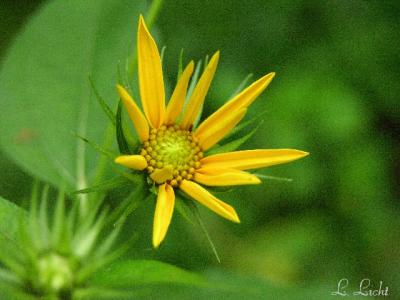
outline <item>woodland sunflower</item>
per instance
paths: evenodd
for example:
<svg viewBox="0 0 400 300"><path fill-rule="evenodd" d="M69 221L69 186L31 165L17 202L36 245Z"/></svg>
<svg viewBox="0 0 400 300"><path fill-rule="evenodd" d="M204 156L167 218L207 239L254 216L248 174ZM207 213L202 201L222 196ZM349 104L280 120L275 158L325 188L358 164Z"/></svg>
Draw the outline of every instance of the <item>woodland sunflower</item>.
<svg viewBox="0 0 400 300"><path fill-rule="evenodd" d="M165 237L173 214L175 202L175 189L179 189L190 197L226 219L239 223L239 218L234 208L211 194L204 186L224 186L258 184L262 181L255 175L245 171L289 162L307 156L307 152L291 149L265 149L237 151L206 156L205 152L215 145L235 127L245 115L248 108L261 92L269 85L275 74L270 73L260 78L227 102L202 122L198 127L194 128L195 121L198 117L218 64L219 51L213 55L188 99L186 108L183 112L189 82L194 68L194 61L190 62L182 73L166 107L165 94L161 60L157 46L146 25L142 15L139 19L137 40L139 87L143 113L124 87L117 85L117 90L137 133L141 143L141 151L136 155L121 155L116 158L115 162L128 168L146 172L157 187L158 191L153 227L153 245L156 249Z"/></svg>

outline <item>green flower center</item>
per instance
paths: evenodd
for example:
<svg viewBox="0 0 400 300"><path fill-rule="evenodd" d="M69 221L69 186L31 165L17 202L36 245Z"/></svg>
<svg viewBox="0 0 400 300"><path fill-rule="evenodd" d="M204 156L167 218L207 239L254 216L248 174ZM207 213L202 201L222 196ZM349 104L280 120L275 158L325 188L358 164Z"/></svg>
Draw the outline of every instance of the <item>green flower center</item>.
<svg viewBox="0 0 400 300"><path fill-rule="evenodd" d="M38 273L38 278L37 278L40 289L45 290L49 292L58 292L72 288L74 279L74 271L72 268L71 263L69 259L56 253L51 252L39 258L37 263Z"/></svg>
<svg viewBox="0 0 400 300"><path fill-rule="evenodd" d="M168 126L164 125L157 129L151 129L149 139L143 143L143 147L140 154L144 156L148 163L147 170L153 180L159 184L166 182L174 186L178 186L183 179L192 179L196 169L201 165L199 161L203 156L203 154L197 140L190 131L183 129L178 125L172 125Z"/></svg>

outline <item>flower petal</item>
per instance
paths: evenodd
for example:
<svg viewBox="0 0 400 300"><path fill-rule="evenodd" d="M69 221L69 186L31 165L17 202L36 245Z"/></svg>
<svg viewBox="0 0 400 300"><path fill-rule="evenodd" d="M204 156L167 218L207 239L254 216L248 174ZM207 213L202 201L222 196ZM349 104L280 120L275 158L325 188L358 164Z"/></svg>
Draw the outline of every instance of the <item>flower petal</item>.
<svg viewBox="0 0 400 300"><path fill-rule="evenodd" d="M234 208L218 199L210 193L205 189L193 181L183 180L180 185L180 189L184 191L188 195L219 215L227 219L237 223L241 223L240 222L239 218Z"/></svg>
<svg viewBox="0 0 400 300"><path fill-rule="evenodd" d="M217 143L237 125L247 112L247 108L243 108L232 112L228 114L224 118L220 119L218 123L215 123L208 127L208 130L199 135L200 134L195 134L199 141L199 143L203 151L206 151Z"/></svg>
<svg viewBox="0 0 400 300"><path fill-rule="evenodd" d="M187 66L179 79L174 91L169 102L167 106L165 118L164 123L167 124L173 124L181 112L183 107L186 96L188 84L194 69L194 63L192 60Z"/></svg>
<svg viewBox="0 0 400 300"><path fill-rule="evenodd" d="M154 128L159 128L163 122L163 120L165 109L165 95L163 78L161 60L157 46L153 38L147 28L142 15L139 19L137 44L138 50L138 62L139 84L141 99L144 112L150 124Z"/></svg>
<svg viewBox="0 0 400 300"><path fill-rule="evenodd" d="M117 90L124 105L128 113L138 135L141 141L146 141L149 137L149 126L147 121L145 117L135 102L126 90L121 86L117 84Z"/></svg>
<svg viewBox="0 0 400 300"><path fill-rule="evenodd" d="M201 159L201 163L203 167L233 168L240 170L255 169L280 164L287 163L299 159L308 155L308 152L292 149L269 149L265 150L248 150L231 152L212 155Z"/></svg>
<svg viewBox="0 0 400 300"><path fill-rule="evenodd" d="M256 176L252 174L245 172L233 169L215 168L209 168L205 167L197 170L194 176L194 180L199 183L204 185L211 186L220 186L243 185L257 184L261 183L260 179Z"/></svg>
<svg viewBox="0 0 400 300"><path fill-rule="evenodd" d="M167 166L161 169L157 169L153 172L150 175L151 179L157 183L162 183L173 178L173 169L171 166Z"/></svg>
<svg viewBox="0 0 400 300"><path fill-rule="evenodd" d="M159 187L157 200L153 224L153 238L152 240L154 248L157 248L164 239L168 230L172 217L174 209L175 200L175 196L173 188L169 185L165 183L159 186Z"/></svg>
<svg viewBox="0 0 400 300"><path fill-rule="evenodd" d="M115 163L119 164L132 169L138 170L142 170L146 168L147 166L147 162L145 158L141 155L120 155L122 156L118 156L115 160Z"/></svg>
<svg viewBox="0 0 400 300"><path fill-rule="evenodd" d="M275 75L276 74L272 72L264 76L256 81L240 93L233 98L227 102L215 112L200 124L196 131L196 134L201 135L211 127L217 126L218 122L222 119L231 113L236 111L242 108L246 108L252 104L252 103L258 96L269 84L272 80Z"/></svg>
<svg viewBox="0 0 400 300"><path fill-rule="evenodd" d="M212 80L215 73L219 58L219 50L213 56L205 69L196 86L189 100L181 125L184 128L189 129L196 119L202 105L204 101Z"/></svg>

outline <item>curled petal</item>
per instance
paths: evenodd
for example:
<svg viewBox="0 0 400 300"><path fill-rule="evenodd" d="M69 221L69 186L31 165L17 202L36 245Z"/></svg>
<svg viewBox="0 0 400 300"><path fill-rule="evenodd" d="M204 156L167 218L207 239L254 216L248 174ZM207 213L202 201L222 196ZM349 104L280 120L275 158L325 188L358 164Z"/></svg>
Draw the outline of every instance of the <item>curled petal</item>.
<svg viewBox="0 0 400 300"><path fill-rule="evenodd" d="M165 183L159 186L159 187L157 200L153 224L153 238L152 240L154 248L157 248L164 239L168 230L172 217L174 209L175 200L175 196L173 188L169 185Z"/></svg>
<svg viewBox="0 0 400 300"><path fill-rule="evenodd" d="M139 155L121 155L123 156L119 156L115 159L115 163L119 164L132 169L138 170L142 170L146 168L147 166L147 162L145 158L143 156Z"/></svg>
<svg viewBox="0 0 400 300"><path fill-rule="evenodd" d="M139 20L137 44L138 50L138 60L139 84L141 99L144 112L149 122L153 128L159 128L163 122L165 110L165 95L163 78L161 60L157 46L153 38L147 28L142 16L140 16Z"/></svg>
<svg viewBox="0 0 400 300"><path fill-rule="evenodd" d="M224 153L212 155L201 159L201 163L204 167L227 168L231 168L241 170L253 169L266 167L279 164L287 163L299 159L308 155L308 152L292 149L270 149L266 150L247 150Z"/></svg>
<svg viewBox="0 0 400 300"><path fill-rule="evenodd" d="M211 210L223 217L233 222L240 223L239 218L234 208L218 199L210 193L205 189L193 181L183 180L180 185L180 189L192 198L196 200Z"/></svg>
<svg viewBox="0 0 400 300"><path fill-rule="evenodd" d="M161 169L157 169L149 175L156 183L162 183L173 178L173 168L169 166L167 166Z"/></svg>

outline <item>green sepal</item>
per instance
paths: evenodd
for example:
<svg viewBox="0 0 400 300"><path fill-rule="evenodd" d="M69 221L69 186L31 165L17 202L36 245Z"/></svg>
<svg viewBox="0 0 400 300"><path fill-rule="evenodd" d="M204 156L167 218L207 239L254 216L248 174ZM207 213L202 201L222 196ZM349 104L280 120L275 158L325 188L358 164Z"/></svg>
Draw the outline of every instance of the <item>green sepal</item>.
<svg viewBox="0 0 400 300"><path fill-rule="evenodd" d="M235 96L239 94L244 88L250 79L252 78L253 74L251 73L249 73L242 81L234 92L233 92L229 98L230 99L231 99Z"/></svg>
<svg viewBox="0 0 400 300"><path fill-rule="evenodd" d="M80 139L89 145L95 150L101 154L106 156L113 161L117 155L117 154L109 150L105 149L96 143L91 141L86 138L81 136L76 133L74 133L75 137L79 138Z"/></svg>
<svg viewBox="0 0 400 300"><path fill-rule="evenodd" d="M219 144L215 146L208 151L207 150L207 155L230 152L236 150L253 136L263 123L263 119L259 120L264 113L257 117L249 121L244 123L244 126L239 126L230 133L227 137L222 140L222 142L227 141L226 143L221 145ZM246 134L238 138L231 140L235 136L239 136L240 133L249 132Z"/></svg>
<svg viewBox="0 0 400 300"><path fill-rule="evenodd" d="M125 186L129 184L129 182L126 178L122 176L118 176L101 182L91 187L75 191L71 194L83 194L97 192L104 192L120 187Z"/></svg>
<svg viewBox="0 0 400 300"><path fill-rule="evenodd" d="M183 61L184 49L182 48L180 52L178 66L177 78L176 80L178 83L178 81L182 74L183 70Z"/></svg>
<svg viewBox="0 0 400 300"><path fill-rule="evenodd" d="M163 46L161 50L160 58L161 62L162 65L164 61L164 57L165 53L167 47L165 46Z"/></svg>
<svg viewBox="0 0 400 300"><path fill-rule="evenodd" d="M106 102L102 97L95 86L94 82L91 76L89 76L89 81L94 94L97 101L100 105L100 106L111 122L115 127L116 121L115 116L113 113L113 112Z"/></svg>
<svg viewBox="0 0 400 300"><path fill-rule="evenodd" d="M201 69L202 65L202 61L200 59L196 65L194 72L190 81L189 87L188 87L186 96L184 104L182 111L186 111L186 108L188 104L190 98L199 79Z"/></svg>
<svg viewBox="0 0 400 300"><path fill-rule="evenodd" d="M189 200L182 195L183 193L178 190L177 189L177 193L175 193L175 208L180 215L188 222L193 225L195 225L195 224L192 219L193 219L192 211L189 208L189 204L185 203L193 200Z"/></svg>
<svg viewBox="0 0 400 300"><path fill-rule="evenodd" d="M179 198L177 199L182 201L176 201L176 206L178 211L184 218L186 220L193 225L194 224L198 225L201 229L205 236L214 255L220 264L220 258L214 243L213 242L208 231L203 222L199 211L197 206L193 200L188 197L185 193L178 191ZM189 216L195 219L196 223L193 222ZM177 202L181 203L177 206Z"/></svg>
<svg viewBox="0 0 400 300"><path fill-rule="evenodd" d="M117 227L121 225L130 214L138 208L140 204L144 202L149 195L147 188L147 184L146 184L144 176L136 177L137 180L134 181L132 186L133 190L111 213L108 219L108 222Z"/></svg>
<svg viewBox="0 0 400 300"><path fill-rule="evenodd" d="M157 196L158 194L158 190L154 183L152 183L151 187L149 189L150 193Z"/></svg>
<svg viewBox="0 0 400 300"><path fill-rule="evenodd" d="M258 123L263 122L263 119L265 115L266 115L268 111L265 110L258 115L246 121L242 122L231 131L224 139L225 140L226 140L233 137L238 135L242 132L247 132L253 128L257 126Z"/></svg>
<svg viewBox="0 0 400 300"><path fill-rule="evenodd" d="M121 154L131 154L133 153L129 146L128 142L125 135L122 123L122 105L121 101L119 101L116 116L116 133L118 145L119 150Z"/></svg>
<svg viewBox="0 0 400 300"><path fill-rule="evenodd" d="M262 174L258 173L253 173L252 171L252 174L262 179L272 180L288 182L292 182L293 180L292 178L282 177L275 176Z"/></svg>
<svg viewBox="0 0 400 300"><path fill-rule="evenodd" d="M229 142L223 145L219 145L215 147L213 147L209 152L208 150L207 155L230 152L236 150L248 140L253 136L263 122L262 120L258 125L247 134L239 138Z"/></svg>

